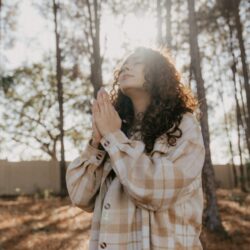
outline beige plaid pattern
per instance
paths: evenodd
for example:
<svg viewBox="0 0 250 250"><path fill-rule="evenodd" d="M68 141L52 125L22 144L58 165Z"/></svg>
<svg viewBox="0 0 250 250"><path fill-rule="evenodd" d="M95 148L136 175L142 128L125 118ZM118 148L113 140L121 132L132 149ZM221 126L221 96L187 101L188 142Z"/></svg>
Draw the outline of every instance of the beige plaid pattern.
<svg viewBox="0 0 250 250"><path fill-rule="evenodd" d="M164 142L165 136L158 137L150 154L144 153L145 145L141 140L130 139L120 130L107 134L101 139L101 143L105 150L100 150L93 147L88 143L80 156L70 163L67 169L66 176L67 186L72 204L88 212L93 212L89 246L90 250L104 249L115 250L132 250L193 249L202 249L199 237L201 230L203 203L203 198L201 174L205 158L205 149L200 126L194 115L190 113L185 113L180 125L183 133L182 137L178 139L176 146L170 147ZM112 168L116 175L114 179L109 174ZM103 161L105 154L109 154L107 161Z"/></svg>

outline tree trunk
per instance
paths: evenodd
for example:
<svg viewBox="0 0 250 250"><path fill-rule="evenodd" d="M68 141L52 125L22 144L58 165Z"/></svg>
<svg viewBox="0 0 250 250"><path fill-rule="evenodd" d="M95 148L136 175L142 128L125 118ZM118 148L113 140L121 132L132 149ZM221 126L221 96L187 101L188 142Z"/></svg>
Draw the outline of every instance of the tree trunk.
<svg viewBox="0 0 250 250"><path fill-rule="evenodd" d="M236 115L237 131L237 135L238 141L237 146L238 144L238 150L240 158L240 186L242 191L246 193L245 177L244 173L244 169L242 155L241 142L240 125L242 126L243 125L242 123L240 107L237 94L236 81L236 66L235 57L233 51L231 51L233 56L233 64L231 68L232 69L234 86L234 94L236 105Z"/></svg>
<svg viewBox="0 0 250 250"><path fill-rule="evenodd" d="M172 30L171 23L171 12L172 4L172 0L165 0L166 16L166 42L169 49L171 50L172 46L172 35L171 28Z"/></svg>
<svg viewBox="0 0 250 250"><path fill-rule="evenodd" d="M2 42L2 0L0 0L0 46ZM0 72L1 75L3 73L1 72Z"/></svg>
<svg viewBox="0 0 250 250"><path fill-rule="evenodd" d="M246 59L246 55L244 43L242 33L242 26L239 14L239 5L240 1L238 0L233 0L233 6L234 4L233 12L237 34L241 56L242 68L244 80L244 84L246 95L247 109L248 115L244 118L246 119L247 133L247 145L249 154L250 156L250 92L249 77L247 67Z"/></svg>
<svg viewBox="0 0 250 250"><path fill-rule="evenodd" d="M204 224L209 230L214 231L221 232L225 232L225 231L222 225L217 202L216 192L214 171L211 160L209 131L208 119L207 104L206 100L204 83L201 70L200 61L200 57L198 43L198 34L197 25L195 17L195 11L194 0L188 0L189 19L190 41L190 50L192 69L196 80L197 88L197 94L200 101L200 108L202 113L201 120L201 128L205 146L206 150L205 159L202 175L203 183L203 189L205 193L206 201L206 207L204 213Z"/></svg>
<svg viewBox="0 0 250 250"><path fill-rule="evenodd" d="M61 55L60 42L60 38L58 30L58 23L57 18L59 5L56 2L56 0L53 0L53 7L54 19L55 31L56 51L56 72L57 86L57 90L59 109L59 122L60 140L61 148L60 146L61 151L60 158L60 170L61 190L61 195L66 195L67 193L66 182L65 177L66 171L66 167L64 151L64 125L63 104L63 93L62 76Z"/></svg>
<svg viewBox="0 0 250 250"><path fill-rule="evenodd" d="M90 79L92 84L94 88L94 97L97 98L97 93L100 88L103 84L102 73L102 66L103 58L101 57L100 50L100 25L101 5L101 1L94 0L94 2L93 6L91 5L89 0L86 1L88 10L89 18L89 22L90 38L92 42L92 51L90 51L91 63L91 68ZM91 7L93 7L93 11L92 12Z"/></svg>
<svg viewBox="0 0 250 250"><path fill-rule="evenodd" d="M233 38L233 30L231 24L230 26L230 21L231 20L227 19L227 23L229 27L230 34L229 39L229 44L230 50L232 57L232 64L231 68L233 77L234 91L234 95L236 106L236 116L237 130L238 144L238 148L240 159L240 180L241 190L244 192L246 192L245 178L244 171L243 161L242 156L241 141L240 126L244 127L243 126L243 122L241 116L241 111L237 94L236 79L236 75L237 71L235 53L234 55Z"/></svg>
<svg viewBox="0 0 250 250"><path fill-rule="evenodd" d="M162 45L163 44L162 33L162 13L161 0L157 0L157 43L158 45Z"/></svg>
<svg viewBox="0 0 250 250"><path fill-rule="evenodd" d="M229 148L231 164L233 172L234 187L238 187L238 177L235 163L234 162L234 155L232 142L230 138L230 125L231 125L227 117L226 111L225 108L225 104L223 96L224 91L223 87L223 83L220 72L222 71L220 61L218 56L216 56L217 60L218 70L219 74L218 75L218 82L220 82L220 86L218 89L218 96L221 100L222 105L223 109L224 121L225 126L225 130L228 141L228 148ZM213 40L213 47L216 47L216 41ZM216 21L218 30L220 30L220 27Z"/></svg>
<svg viewBox="0 0 250 250"><path fill-rule="evenodd" d="M231 159L231 164L233 171L234 187L238 187L238 179L236 167L234 162L234 158L232 142L230 138L229 128L229 124L226 113L225 108L224 102L223 93L221 90L217 90L219 91L219 95L218 95L221 99L222 104L223 108L224 119L225 129L228 140L228 145L230 153ZM223 85L222 83L221 88Z"/></svg>
<svg viewBox="0 0 250 250"><path fill-rule="evenodd" d="M237 100L236 110L237 128L237 132L238 144L237 142L238 148L240 159L240 185L241 189L243 192L247 192L245 181L244 166L242 157L241 140L240 127L241 121L241 117L240 108L238 102ZM237 99L237 91L235 88L235 98Z"/></svg>

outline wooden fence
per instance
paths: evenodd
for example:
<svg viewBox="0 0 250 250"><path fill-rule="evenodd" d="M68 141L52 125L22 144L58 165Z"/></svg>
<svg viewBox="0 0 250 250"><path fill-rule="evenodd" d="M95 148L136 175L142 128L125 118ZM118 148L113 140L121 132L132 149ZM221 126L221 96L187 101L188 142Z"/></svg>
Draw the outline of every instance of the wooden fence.
<svg viewBox="0 0 250 250"><path fill-rule="evenodd" d="M54 161L28 161L16 162L0 161L0 195L30 194L46 190L50 191L54 193L59 193L60 189L60 171L58 163ZM229 189L233 188L233 176L232 167L229 165L214 165L215 175L216 179L216 183L218 187ZM239 171L239 167L237 165L237 171Z"/></svg>

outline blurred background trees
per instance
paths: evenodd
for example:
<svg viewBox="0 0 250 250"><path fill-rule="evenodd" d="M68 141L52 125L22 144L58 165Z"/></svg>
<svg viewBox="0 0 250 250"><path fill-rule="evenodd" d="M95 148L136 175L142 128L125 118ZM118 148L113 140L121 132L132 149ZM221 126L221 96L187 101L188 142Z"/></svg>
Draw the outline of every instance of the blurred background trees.
<svg viewBox="0 0 250 250"><path fill-rule="evenodd" d="M215 194L216 184L214 178L213 163L229 163L234 168L234 184L245 192L249 191L250 177L249 165L250 143L250 121L249 59L250 3L246 0L201 0L197 1L191 0L124 1L114 0L58 0L38 2L30 0L22 1L2 1L0 3L0 47L0 94L1 158L10 160L39 159L58 161L61 167L61 184L62 194L66 192L64 179L66 163L80 153L91 132L91 121L90 102L102 85L111 90L113 70L126 54L138 45L153 46L167 46L178 68L182 73L184 82L192 88L200 102L201 118L200 122L206 148L206 156L203 172L203 187L206 199L206 208L204 212L204 224L211 230L223 231ZM37 26L42 27L43 32L34 34ZM240 165L240 171L236 171L236 165Z"/></svg>

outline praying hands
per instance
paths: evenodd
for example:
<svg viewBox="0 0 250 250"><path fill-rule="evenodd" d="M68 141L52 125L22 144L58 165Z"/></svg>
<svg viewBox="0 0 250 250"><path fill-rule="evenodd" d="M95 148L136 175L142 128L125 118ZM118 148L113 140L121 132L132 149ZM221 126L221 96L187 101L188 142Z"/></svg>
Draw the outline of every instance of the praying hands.
<svg viewBox="0 0 250 250"><path fill-rule="evenodd" d="M93 130L94 138L96 138L96 142L99 142L102 137L107 134L111 132L113 132L121 128L122 121L121 120L118 113L113 106L109 98L109 96L107 92L106 92L104 88L102 88L98 91L97 96L97 100L94 99L94 101L92 107Z"/></svg>

